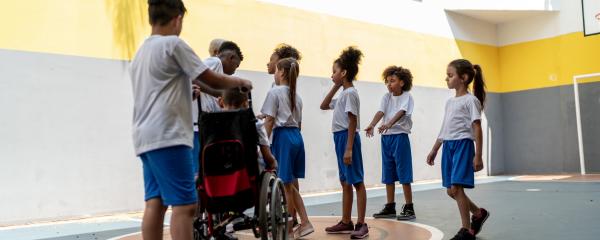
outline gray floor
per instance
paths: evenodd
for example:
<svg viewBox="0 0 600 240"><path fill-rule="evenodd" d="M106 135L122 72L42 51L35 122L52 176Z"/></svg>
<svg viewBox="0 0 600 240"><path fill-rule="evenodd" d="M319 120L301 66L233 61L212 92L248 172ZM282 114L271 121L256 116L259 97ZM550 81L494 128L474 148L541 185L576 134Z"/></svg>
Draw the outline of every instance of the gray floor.
<svg viewBox="0 0 600 240"><path fill-rule="evenodd" d="M580 239L600 239L600 183L525 182L498 182L479 185L473 190L468 190L467 195L477 204L489 210L491 215L477 239ZM457 232L460 226L460 221L457 207L454 201L448 197L443 189L414 192L415 209L417 216L416 222L430 225L439 229L445 234L444 239L449 239ZM310 215L341 215L341 207L338 203L315 206L308 209ZM368 198L367 211L367 217L380 210L386 201L385 197ZM402 195L397 195L396 200L404 201Z"/></svg>
<svg viewBox="0 0 600 240"><path fill-rule="evenodd" d="M492 214L477 239L600 239L600 182L577 183L555 182L525 182L504 181L477 185L476 189L466 191L475 203L488 209ZM450 239L459 228L460 222L456 205L446 194L444 189L434 189L414 192L415 209L417 214L416 222L429 225L439 229L445 234L444 239ZM130 227L140 222L118 223L111 230L81 233L58 237L35 237L39 239L67 240L100 239L105 239L139 231L139 227ZM316 205L308 207L309 215L318 216L341 216L341 202ZM379 210L385 202L385 197L375 197L368 199L367 216L371 215ZM18 239L31 239L32 229L21 229L26 237ZM17 233L4 233L0 232L0 240L8 236L17 237ZM401 204L403 197L399 194L395 197Z"/></svg>

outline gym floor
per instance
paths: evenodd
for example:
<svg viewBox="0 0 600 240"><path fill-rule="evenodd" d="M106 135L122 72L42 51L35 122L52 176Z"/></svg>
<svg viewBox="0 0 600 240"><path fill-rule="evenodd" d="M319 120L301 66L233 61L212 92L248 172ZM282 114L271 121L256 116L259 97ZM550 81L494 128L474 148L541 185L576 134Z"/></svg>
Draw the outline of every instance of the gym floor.
<svg viewBox="0 0 600 240"><path fill-rule="evenodd" d="M600 175L555 175L547 176L490 177L476 180L476 188L466 192L476 204L489 210L491 215L477 239L597 239L600 234ZM460 222L456 203L449 198L439 182L414 183L413 195L417 219L412 222L400 222L393 220L383 220L367 219L370 229L370 239L449 239L459 230ZM140 232L141 213L132 213L77 220L50 222L48 223L0 227L0 239L9 239L13 240L28 239L76 240L91 239L141 239ZM341 213L340 193L306 195L305 200L311 220L317 231L305 239L349 239L349 235L326 235L322 229L337 222ZM368 189L367 217L379 211L385 203L385 188ZM398 190L396 197L399 211L404 198ZM253 239L243 232L237 234L242 239ZM168 230L165 230L165 239L169 239ZM353 216L356 216L354 204Z"/></svg>

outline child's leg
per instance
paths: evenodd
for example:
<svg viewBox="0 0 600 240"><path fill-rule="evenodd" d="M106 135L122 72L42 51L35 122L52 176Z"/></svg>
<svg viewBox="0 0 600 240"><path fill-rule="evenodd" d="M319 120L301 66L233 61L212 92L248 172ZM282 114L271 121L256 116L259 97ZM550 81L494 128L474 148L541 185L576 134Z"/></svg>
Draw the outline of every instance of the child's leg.
<svg viewBox="0 0 600 240"><path fill-rule="evenodd" d="M309 222L305 206L301 197L301 196L296 188L293 183L289 183L291 184L286 184L286 188L294 204L294 209L298 214L300 217L302 224L305 224Z"/></svg>
<svg viewBox="0 0 600 240"><path fill-rule="evenodd" d="M403 190L405 201L406 204L412 204L412 191L411 184L409 183L405 184L402 184Z"/></svg>
<svg viewBox="0 0 600 240"><path fill-rule="evenodd" d="M364 223L365 221L366 203L367 201L366 190L363 182L355 184L354 184L357 194L357 209L358 215L357 224L360 223Z"/></svg>
<svg viewBox="0 0 600 240"><path fill-rule="evenodd" d="M146 201L145 207L142 224L142 238L150 240L158 239L162 239L163 235L163 226L164 218L167 207L162 205L162 202L160 198L153 198Z"/></svg>
<svg viewBox="0 0 600 240"><path fill-rule="evenodd" d="M353 192L352 185L349 184L345 182L341 182L341 183L343 190L343 201L342 222L345 223L350 223L351 221L351 217L353 198Z"/></svg>
<svg viewBox="0 0 600 240"><path fill-rule="evenodd" d="M470 217L470 213L479 213L479 208L474 204L472 202L466 195L462 186L457 185L453 185L449 190L448 188L448 193L452 198L456 200L459 210L461 217L462 226L467 229L471 229Z"/></svg>
<svg viewBox="0 0 600 240"><path fill-rule="evenodd" d="M293 217L296 213L296 206L294 192L295 187L294 189L293 183L286 183L285 185L284 183L285 196L287 203L287 207L288 211ZM293 232L293 227L291 222L288 222L288 232Z"/></svg>
<svg viewBox="0 0 600 240"><path fill-rule="evenodd" d="M193 222L196 206L196 204L187 204L189 205L173 206L172 208L172 212L170 230L172 239L193 239Z"/></svg>
<svg viewBox="0 0 600 240"><path fill-rule="evenodd" d="M387 203L394 203L395 201L395 184L386 184L386 191Z"/></svg>

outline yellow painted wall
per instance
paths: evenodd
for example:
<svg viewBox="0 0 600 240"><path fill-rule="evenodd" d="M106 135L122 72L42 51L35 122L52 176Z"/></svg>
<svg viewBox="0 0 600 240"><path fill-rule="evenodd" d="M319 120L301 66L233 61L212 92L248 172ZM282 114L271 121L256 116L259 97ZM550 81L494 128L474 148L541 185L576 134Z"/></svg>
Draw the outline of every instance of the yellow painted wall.
<svg viewBox="0 0 600 240"><path fill-rule="evenodd" d="M380 81L381 71L389 65L401 65L411 69L415 78L415 86L445 87L444 79L446 64L453 59L464 57L481 64L486 71L489 91L497 91L499 86L497 48L490 46L428 35L380 25L372 24L264 3L245 0L203 1L186 1L188 12L184 20L184 30L181 36L202 56L206 57L208 41L217 37L231 39L240 45L246 57L240 68L244 70L265 71L265 65L275 45L282 42L291 44L303 52L302 74L311 76L330 77L332 62L344 47L356 44L365 55L358 78L367 81ZM130 59L139 44L149 32L147 21L147 8L145 0L63 0L59 5L43 0L11 1L0 10L0 21L11 22L0 34L0 48L112 59Z"/></svg>
<svg viewBox="0 0 600 240"><path fill-rule="evenodd" d="M499 48L501 87L501 92L508 92L573 84L573 75L579 75L600 72L600 35L586 37L580 32L576 32L551 38L515 44ZM585 81L598 81L597 77Z"/></svg>

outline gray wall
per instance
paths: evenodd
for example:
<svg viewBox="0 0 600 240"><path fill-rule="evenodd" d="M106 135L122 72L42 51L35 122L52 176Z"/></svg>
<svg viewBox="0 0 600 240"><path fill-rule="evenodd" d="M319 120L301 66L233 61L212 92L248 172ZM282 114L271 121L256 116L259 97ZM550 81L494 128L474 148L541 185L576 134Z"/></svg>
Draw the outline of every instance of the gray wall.
<svg viewBox="0 0 600 240"><path fill-rule="evenodd" d="M581 114L582 134L584 150L584 154L586 162L586 171L592 173L600 173L600 83L596 82L596 83L579 84L580 106Z"/></svg>

